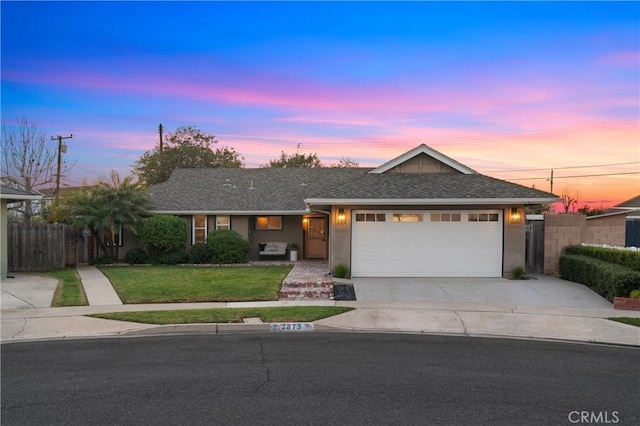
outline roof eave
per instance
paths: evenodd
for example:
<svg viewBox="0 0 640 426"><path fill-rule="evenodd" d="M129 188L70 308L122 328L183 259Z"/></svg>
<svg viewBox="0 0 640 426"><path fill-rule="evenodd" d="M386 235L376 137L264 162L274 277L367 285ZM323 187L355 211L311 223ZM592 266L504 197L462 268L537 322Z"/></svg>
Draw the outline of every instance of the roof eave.
<svg viewBox="0 0 640 426"><path fill-rule="evenodd" d="M227 215L231 216L246 215L300 215L309 213L309 210L300 209L302 210L152 210L152 214L186 215Z"/></svg>
<svg viewBox="0 0 640 426"><path fill-rule="evenodd" d="M540 204L548 204L557 202L561 200L560 198L425 198L419 199L415 198L399 199L354 199L332 198L310 198L304 200L305 204L309 205L409 205L498 205L513 204L517 205Z"/></svg>

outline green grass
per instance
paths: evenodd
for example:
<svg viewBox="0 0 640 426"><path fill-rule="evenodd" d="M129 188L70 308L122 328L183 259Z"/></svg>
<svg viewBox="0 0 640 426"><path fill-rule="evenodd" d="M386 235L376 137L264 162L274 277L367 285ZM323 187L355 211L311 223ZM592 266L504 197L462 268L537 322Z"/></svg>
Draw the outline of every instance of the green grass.
<svg viewBox="0 0 640 426"><path fill-rule="evenodd" d="M88 315L97 318L152 324L182 324L205 323L239 323L244 318L261 318L263 322L309 322L346 312L354 309L347 307L291 306L293 307L240 308L203 309L185 310L159 311L125 312Z"/></svg>
<svg viewBox="0 0 640 426"><path fill-rule="evenodd" d="M67 267L60 270L43 273L43 275L58 279L59 283L54 293L51 306L53 307L76 306L88 306L87 298L76 270L72 267Z"/></svg>
<svg viewBox="0 0 640 426"><path fill-rule="evenodd" d="M282 281L290 271L291 266L253 266L219 267L167 266L104 266L99 268L108 278L124 304L191 302L264 301L277 300Z"/></svg>
<svg viewBox="0 0 640 426"><path fill-rule="evenodd" d="M638 327L640 327L640 318L626 317L613 317L607 319L611 320L631 325Z"/></svg>

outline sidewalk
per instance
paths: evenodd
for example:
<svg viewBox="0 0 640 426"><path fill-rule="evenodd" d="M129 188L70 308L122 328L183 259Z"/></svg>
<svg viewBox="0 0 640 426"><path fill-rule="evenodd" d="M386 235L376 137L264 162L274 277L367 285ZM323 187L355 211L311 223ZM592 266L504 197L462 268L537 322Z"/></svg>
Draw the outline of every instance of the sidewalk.
<svg viewBox="0 0 640 426"><path fill-rule="evenodd" d="M281 306L348 306L358 308L344 314L317 321L313 324L316 330L351 332L395 332L479 336L494 336L602 343L640 346L640 328L607 320L608 317L640 317L640 312L628 311L614 311L612 307L590 309L547 306L518 305L507 303L434 302L292 301L123 305L107 279L94 267L82 266L78 268L91 306L56 308L47 308L25 301L21 306L5 304L5 287L17 285L6 281L2 281L2 323L1 342L9 342L48 339L128 336L156 334L191 333L270 332L270 324L219 324L153 325L89 318L87 314L112 312ZM51 279L35 277L41 285L51 289Z"/></svg>

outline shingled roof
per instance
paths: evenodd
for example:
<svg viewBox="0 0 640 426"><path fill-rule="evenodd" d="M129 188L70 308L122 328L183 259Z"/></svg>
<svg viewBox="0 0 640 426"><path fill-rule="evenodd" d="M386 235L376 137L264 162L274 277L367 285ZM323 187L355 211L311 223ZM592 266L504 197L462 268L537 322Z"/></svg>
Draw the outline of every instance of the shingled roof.
<svg viewBox="0 0 640 426"><path fill-rule="evenodd" d="M151 187L150 191L155 201L154 211L177 214L203 213L234 214L267 213L294 214L308 211L307 204L322 205L355 203L406 204L491 204L506 203L537 204L555 201L557 197L552 194L478 174L415 174L411 173L373 174L370 168L239 168L235 169L176 169L168 181Z"/></svg>

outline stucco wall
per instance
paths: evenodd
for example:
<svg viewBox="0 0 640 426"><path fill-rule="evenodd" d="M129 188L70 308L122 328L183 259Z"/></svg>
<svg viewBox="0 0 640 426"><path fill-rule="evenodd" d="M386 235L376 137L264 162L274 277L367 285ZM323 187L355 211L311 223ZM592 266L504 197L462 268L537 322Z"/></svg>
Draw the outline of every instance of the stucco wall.
<svg viewBox="0 0 640 426"><path fill-rule="evenodd" d="M592 244L605 244L615 246L625 246L625 238L626 216L623 214L612 216L587 218L586 221L585 238L584 242Z"/></svg>
<svg viewBox="0 0 640 426"><path fill-rule="evenodd" d="M258 254L259 250L258 243L265 242L277 242L296 243L300 247L299 252L299 258L303 258L304 254L302 250L303 244L302 216L297 215L295 216L282 216L282 230L256 230L251 222L253 218L249 219L249 226L251 229L251 246L249 256L250 260L259 260Z"/></svg>
<svg viewBox="0 0 640 426"><path fill-rule="evenodd" d="M525 256L526 244L525 221L523 209L521 205L518 209L520 216L520 223L511 223L511 207L505 208L503 218L504 222L503 245L503 276L507 277L511 275L511 271L516 267L525 267Z"/></svg>

